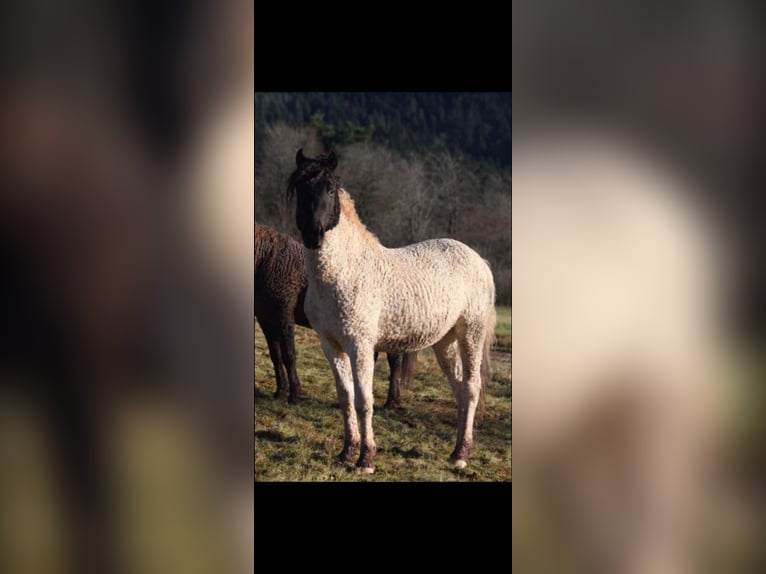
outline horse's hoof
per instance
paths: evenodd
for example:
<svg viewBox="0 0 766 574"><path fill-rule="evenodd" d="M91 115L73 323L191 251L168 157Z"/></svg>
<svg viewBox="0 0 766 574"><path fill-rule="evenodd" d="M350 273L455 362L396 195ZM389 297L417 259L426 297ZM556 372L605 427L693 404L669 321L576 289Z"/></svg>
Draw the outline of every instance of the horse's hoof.
<svg viewBox="0 0 766 574"><path fill-rule="evenodd" d="M344 448L341 452L336 458L339 462L346 463L353 463L356 458L357 458L359 451L358 447L350 447L348 448Z"/></svg>
<svg viewBox="0 0 766 574"><path fill-rule="evenodd" d="M360 451L359 459L355 465L364 471L365 473L366 469L374 469L374 465L375 455L377 450L375 446L367 447L363 445Z"/></svg>
<svg viewBox="0 0 766 574"><path fill-rule="evenodd" d="M373 474L375 470L375 468L373 467L361 467L359 470L361 474Z"/></svg>
<svg viewBox="0 0 766 574"><path fill-rule="evenodd" d="M301 400L302 399L298 396L292 396L288 398L288 404L295 405L296 405L300 404Z"/></svg>
<svg viewBox="0 0 766 574"><path fill-rule="evenodd" d="M400 404L398 403L387 402L381 407L385 410L400 410L401 408Z"/></svg>
<svg viewBox="0 0 766 574"><path fill-rule="evenodd" d="M454 467L458 469L463 469L467 467L467 462L464 460L458 460L454 461Z"/></svg>

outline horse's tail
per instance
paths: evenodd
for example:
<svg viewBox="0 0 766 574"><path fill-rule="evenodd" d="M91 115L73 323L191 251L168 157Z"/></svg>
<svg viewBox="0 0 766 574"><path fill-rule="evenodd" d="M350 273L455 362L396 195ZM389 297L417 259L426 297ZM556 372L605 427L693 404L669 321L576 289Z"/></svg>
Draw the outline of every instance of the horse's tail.
<svg viewBox="0 0 766 574"><path fill-rule="evenodd" d="M402 358L401 377L401 384L403 387L407 387L414 377L414 372L417 364L418 352L412 352L404 353Z"/></svg>
<svg viewBox="0 0 766 574"><path fill-rule="evenodd" d="M485 323L485 334L481 367L481 379L482 383L480 392L479 407L482 414L485 410L486 405L485 399L487 383L491 377L491 363L490 354L491 348L495 343L496 338L495 334L495 330L497 319L496 310L494 305L495 297L494 281L492 281L492 295L491 299L492 303L490 310ZM484 260L487 266L491 270L489 262L485 259Z"/></svg>
<svg viewBox="0 0 766 574"><path fill-rule="evenodd" d="M485 336L483 348L483 353L481 367L481 381L482 381L480 393L479 406L482 413L486 408L485 399L487 383L491 377L491 366L490 351L495 342L496 311L494 305L485 324Z"/></svg>

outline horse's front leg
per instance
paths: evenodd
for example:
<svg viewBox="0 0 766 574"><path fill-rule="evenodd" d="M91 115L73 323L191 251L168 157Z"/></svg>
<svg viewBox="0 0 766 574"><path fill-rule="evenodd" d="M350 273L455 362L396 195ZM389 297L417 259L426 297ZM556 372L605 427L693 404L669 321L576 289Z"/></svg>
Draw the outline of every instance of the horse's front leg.
<svg viewBox="0 0 766 574"><path fill-rule="evenodd" d="M344 422L344 446L338 457L343 462L352 462L359 452L360 438L357 418L354 407L354 381L349 356L322 336L321 343L323 351L331 366L335 378L337 395Z"/></svg>
<svg viewBox="0 0 766 574"><path fill-rule="evenodd" d="M361 469L363 473L373 473L376 450L372 423L373 411L373 388L374 350L372 345L355 347L350 353L353 366L354 394L356 413L361 425L361 451L357 464Z"/></svg>
<svg viewBox="0 0 766 574"><path fill-rule="evenodd" d="M282 348L279 341L280 337L279 329L270 325L262 325L264 334L267 341L270 356L274 369L277 386L274 394L274 398L283 398L287 396L288 392L288 381L283 364Z"/></svg>

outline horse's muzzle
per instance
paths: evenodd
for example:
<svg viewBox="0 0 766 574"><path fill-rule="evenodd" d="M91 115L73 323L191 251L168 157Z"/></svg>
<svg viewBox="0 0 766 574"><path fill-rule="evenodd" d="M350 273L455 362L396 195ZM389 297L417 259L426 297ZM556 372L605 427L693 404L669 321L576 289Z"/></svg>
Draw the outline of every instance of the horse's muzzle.
<svg viewBox="0 0 766 574"><path fill-rule="evenodd" d="M323 240L324 234L324 230L310 230L301 233L304 246L313 250L318 249L321 245Z"/></svg>

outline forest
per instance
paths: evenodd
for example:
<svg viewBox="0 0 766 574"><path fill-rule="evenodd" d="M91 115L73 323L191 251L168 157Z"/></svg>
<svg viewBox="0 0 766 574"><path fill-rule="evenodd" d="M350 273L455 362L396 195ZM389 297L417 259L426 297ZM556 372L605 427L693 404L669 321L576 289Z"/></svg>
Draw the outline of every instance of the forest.
<svg viewBox="0 0 766 574"><path fill-rule="evenodd" d="M361 219L386 247L396 247L434 237L453 237L472 247L490 262L495 277L498 304L511 305L511 93L255 93L256 142L255 220L297 238L293 206L285 201L286 181L295 166L295 152L302 147L308 156L333 150L339 155L338 171L343 187L353 196Z"/></svg>

